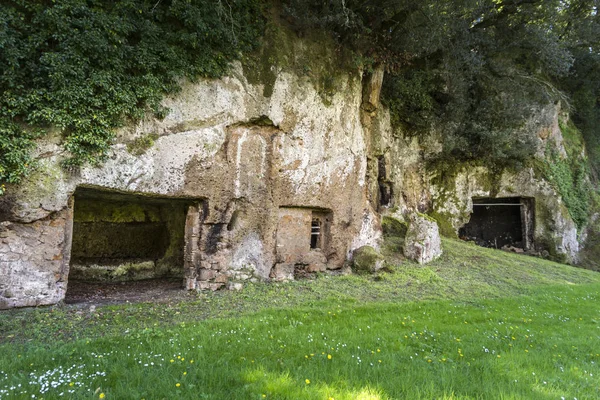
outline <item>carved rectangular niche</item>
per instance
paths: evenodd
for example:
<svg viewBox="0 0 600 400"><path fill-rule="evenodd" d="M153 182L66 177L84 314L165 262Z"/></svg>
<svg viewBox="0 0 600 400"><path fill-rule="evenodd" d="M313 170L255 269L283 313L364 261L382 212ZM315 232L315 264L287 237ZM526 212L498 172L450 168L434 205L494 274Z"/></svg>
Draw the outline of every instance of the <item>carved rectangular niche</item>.
<svg viewBox="0 0 600 400"><path fill-rule="evenodd" d="M279 263L298 264L307 263L306 260L308 254L312 252L318 252L327 253L330 241L332 215L331 211L323 209L318 209L294 207L281 207L279 210L279 219L277 233L277 259Z"/></svg>
<svg viewBox="0 0 600 400"><path fill-rule="evenodd" d="M469 222L459 230L460 237L467 240L472 240L483 247L500 248L507 246L528 250L533 247L534 219L534 198L516 197L508 198L473 198L473 211Z"/></svg>
<svg viewBox="0 0 600 400"><path fill-rule="evenodd" d="M77 188L74 198L73 232L69 281L105 282L124 281L157 278L184 278L184 267L194 262L197 233L190 225L196 220L194 210L200 210L201 199L167 198L124 193L88 188Z"/></svg>

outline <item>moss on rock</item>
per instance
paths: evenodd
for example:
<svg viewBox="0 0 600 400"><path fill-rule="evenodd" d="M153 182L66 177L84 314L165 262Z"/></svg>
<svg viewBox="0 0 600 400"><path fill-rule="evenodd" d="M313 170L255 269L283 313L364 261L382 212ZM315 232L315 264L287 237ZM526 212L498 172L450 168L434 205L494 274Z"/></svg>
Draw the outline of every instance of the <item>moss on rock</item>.
<svg viewBox="0 0 600 400"><path fill-rule="evenodd" d="M112 202L90 201L82 199L78 201L75 209L74 222L110 222L115 223L138 222L158 222L161 220L160 215L160 211L158 207L133 203L120 203Z"/></svg>
<svg viewBox="0 0 600 400"><path fill-rule="evenodd" d="M436 211L434 211L429 214L430 219L433 219L438 225L441 236L452 238L458 238L457 233L451 222L452 217L449 215L444 213L440 213Z"/></svg>
<svg viewBox="0 0 600 400"><path fill-rule="evenodd" d="M355 250L354 249L352 260L352 270L357 273L373 273L383 268L385 258L377 250L370 246L363 246Z"/></svg>

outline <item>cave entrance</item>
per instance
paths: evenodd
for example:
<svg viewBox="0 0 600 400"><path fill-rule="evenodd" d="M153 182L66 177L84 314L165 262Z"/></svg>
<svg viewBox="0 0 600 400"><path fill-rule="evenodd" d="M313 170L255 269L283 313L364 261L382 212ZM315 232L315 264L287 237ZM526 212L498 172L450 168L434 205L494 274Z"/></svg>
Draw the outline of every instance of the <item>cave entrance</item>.
<svg viewBox="0 0 600 400"><path fill-rule="evenodd" d="M459 230L459 236L464 239L473 241L480 246L493 248L512 247L527 250L533 248L534 210L534 198L511 197L509 198L473 198L473 212L468 223Z"/></svg>
<svg viewBox="0 0 600 400"><path fill-rule="evenodd" d="M85 188L78 188L74 195L72 246L67 297L72 293L78 292L77 283L94 284L137 281L151 279L173 279L183 283L184 269L186 226L186 219L190 209L198 209L199 199L165 198Z"/></svg>

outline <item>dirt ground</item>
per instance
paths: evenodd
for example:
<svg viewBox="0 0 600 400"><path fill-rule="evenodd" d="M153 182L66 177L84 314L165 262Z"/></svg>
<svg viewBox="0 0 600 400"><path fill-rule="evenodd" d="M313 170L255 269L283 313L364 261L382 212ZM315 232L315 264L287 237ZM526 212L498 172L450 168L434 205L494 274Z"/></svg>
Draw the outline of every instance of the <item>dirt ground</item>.
<svg viewBox="0 0 600 400"><path fill-rule="evenodd" d="M150 280L135 281L116 283L93 283L77 281L69 281L65 301L66 304L75 304L80 305L132 303L147 302L166 302L189 299L195 297L195 292L189 292L184 289L182 279L154 279Z"/></svg>

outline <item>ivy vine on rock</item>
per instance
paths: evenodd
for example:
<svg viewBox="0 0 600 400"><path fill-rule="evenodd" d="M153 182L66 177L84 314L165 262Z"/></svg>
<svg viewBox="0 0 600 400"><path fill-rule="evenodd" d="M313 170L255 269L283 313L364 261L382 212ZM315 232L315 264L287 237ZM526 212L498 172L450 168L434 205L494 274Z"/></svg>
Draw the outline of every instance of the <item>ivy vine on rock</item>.
<svg viewBox="0 0 600 400"><path fill-rule="evenodd" d="M101 161L114 138L114 129L131 120L139 120L148 112L164 118L165 112L160 103L164 95L178 91L181 78L218 77L224 74L231 62L256 45L264 25L261 0L166 0L162 1L122 0L108 2L100 0L8 0L0 4L0 143L0 195L4 189L3 183L17 183L32 164L30 152L36 138L44 133L38 129L58 128L63 136L63 148L70 154L64 163L71 167Z"/></svg>

